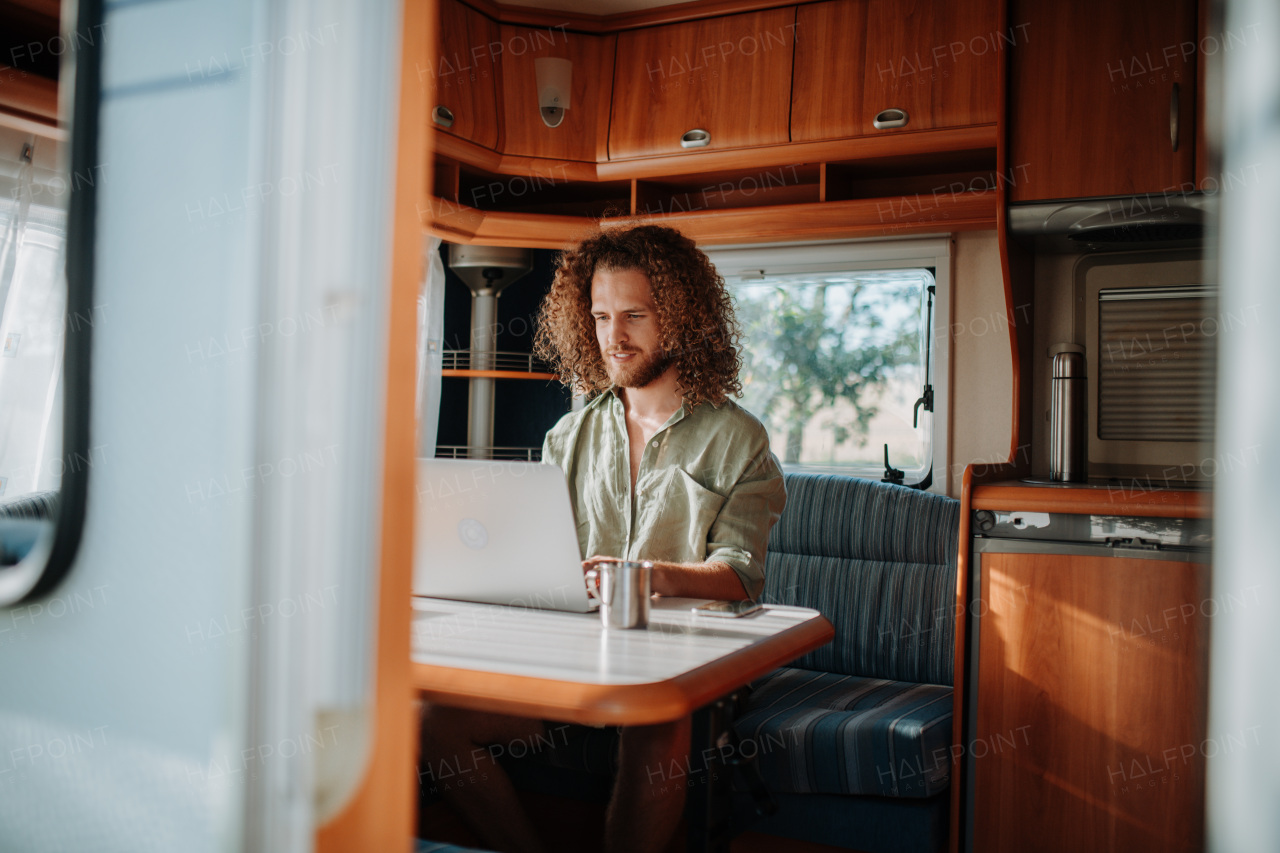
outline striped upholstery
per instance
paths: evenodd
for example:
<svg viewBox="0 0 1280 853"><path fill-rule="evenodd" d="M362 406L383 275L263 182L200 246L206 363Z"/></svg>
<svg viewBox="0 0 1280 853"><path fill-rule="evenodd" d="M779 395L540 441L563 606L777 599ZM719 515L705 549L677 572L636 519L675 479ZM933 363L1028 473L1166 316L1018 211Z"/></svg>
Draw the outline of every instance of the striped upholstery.
<svg viewBox="0 0 1280 853"><path fill-rule="evenodd" d="M827 616L837 632L832 643L759 680L735 726L745 749L755 749L767 787L778 793L882 796L926 799L949 786L953 696L954 612L959 512L958 501L900 486L833 475L787 474L787 506L769 541L764 601L815 608Z"/></svg>
<svg viewBox="0 0 1280 853"><path fill-rule="evenodd" d="M952 688L943 686L849 676L787 667L775 671L756 684L747 711L735 723L744 757L756 756L770 791L785 793L855 794L900 797L928 797L946 788L949 781L949 749L951 744Z"/></svg>
<svg viewBox="0 0 1280 853"><path fill-rule="evenodd" d="M45 519L55 517L60 503L60 493L56 490L31 492L9 500L0 502L0 517Z"/></svg>
<svg viewBox="0 0 1280 853"><path fill-rule="evenodd" d="M763 601L815 608L827 616L837 631L834 642L794 662L801 668L851 675L946 685L953 684L955 571L958 542L959 504L956 500L894 485L834 475L790 474L786 476L787 505L770 538Z"/></svg>

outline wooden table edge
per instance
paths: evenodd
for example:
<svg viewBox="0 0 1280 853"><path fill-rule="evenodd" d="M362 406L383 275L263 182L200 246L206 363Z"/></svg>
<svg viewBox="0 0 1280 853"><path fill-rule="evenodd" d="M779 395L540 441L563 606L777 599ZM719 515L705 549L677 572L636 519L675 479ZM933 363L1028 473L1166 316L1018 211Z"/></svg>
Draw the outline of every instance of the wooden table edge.
<svg viewBox="0 0 1280 853"><path fill-rule="evenodd" d="M722 658L667 680L635 684L601 685L412 662L410 679L413 689L427 702L474 710L592 725L642 725L669 722L689 716L695 709L832 640L835 630L824 616L818 615Z"/></svg>

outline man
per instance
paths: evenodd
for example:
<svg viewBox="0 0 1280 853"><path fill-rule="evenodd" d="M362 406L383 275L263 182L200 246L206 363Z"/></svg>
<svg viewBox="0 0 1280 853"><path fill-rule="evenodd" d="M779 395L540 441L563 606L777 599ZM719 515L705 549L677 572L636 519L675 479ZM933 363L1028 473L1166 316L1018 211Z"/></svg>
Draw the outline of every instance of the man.
<svg viewBox="0 0 1280 853"><path fill-rule="evenodd" d="M727 398L740 393L736 324L729 295L707 256L673 228L646 225L602 231L563 255L539 319L537 350L566 384L593 398L582 411L567 415L547 434L542 457L566 471L586 569L605 559L646 559L654 562L653 591L660 595L732 600L760 596L767 538L786 501L781 473L762 424ZM681 785L652 785L652 768L686 760L689 749L689 720L620 730L618 774L606 817L607 851L660 851L672 837L685 801ZM541 850L505 774L495 765L476 783L451 791L450 802L490 845L501 850ZM482 754L486 745L536 737L544 732L540 721L432 707L424 714L423 751L428 758Z"/></svg>

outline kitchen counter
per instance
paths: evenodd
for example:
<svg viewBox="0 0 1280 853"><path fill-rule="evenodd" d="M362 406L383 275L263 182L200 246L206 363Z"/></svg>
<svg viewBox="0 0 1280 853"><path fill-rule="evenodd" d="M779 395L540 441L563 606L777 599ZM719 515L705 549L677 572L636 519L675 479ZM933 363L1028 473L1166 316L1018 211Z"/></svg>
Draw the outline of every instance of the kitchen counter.
<svg viewBox="0 0 1280 853"><path fill-rule="evenodd" d="M969 509L1001 509L1082 514L1122 515L1175 518L1210 518L1212 508L1212 491L1171 488L1154 481L1137 479L1117 481L1114 485L1087 484L1035 483L1013 480L973 485Z"/></svg>

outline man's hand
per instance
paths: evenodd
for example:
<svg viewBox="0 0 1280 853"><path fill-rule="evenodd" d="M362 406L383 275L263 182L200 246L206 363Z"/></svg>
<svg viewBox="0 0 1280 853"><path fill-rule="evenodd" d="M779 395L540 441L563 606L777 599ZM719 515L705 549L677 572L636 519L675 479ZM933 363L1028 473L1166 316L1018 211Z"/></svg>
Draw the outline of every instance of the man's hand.
<svg viewBox="0 0 1280 853"><path fill-rule="evenodd" d="M736 571L725 562L681 563L653 561L652 592L663 596L697 598L720 600L742 600L749 597ZM584 573L602 563L620 561L621 558L599 555L595 555L581 562Z"/></svg>
<svg viewBox="0 0 1280 853"><path fill-rule="evenodd" d="M600 563L607 562L621 562L622 558L599 555L595 555L581 562L584 573L595 567Z"/></svg>

